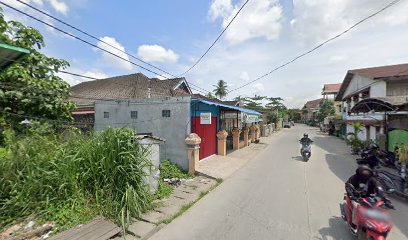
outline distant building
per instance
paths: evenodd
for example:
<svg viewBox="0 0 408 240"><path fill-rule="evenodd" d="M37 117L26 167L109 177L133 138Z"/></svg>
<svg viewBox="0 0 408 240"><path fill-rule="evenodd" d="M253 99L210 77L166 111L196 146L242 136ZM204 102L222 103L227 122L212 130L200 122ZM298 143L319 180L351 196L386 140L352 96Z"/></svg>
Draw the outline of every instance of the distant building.
<svg viewBox="0 0 408 240"><path fill-rule="evenodd" d="M336 116L341 117L342 109L342 102L340 101L335 101L336 96L337 96L339 91L341 87L341 83L337 83L335 84L324 84L322 91L322 95L325 100L331 100L334 102L335 112L336 110L335 114Z"/></svg>
<svg viewBox="0 0 408 240"><path fill-rule="evenodd" d="M323 101L324 100L323 98L319 98L319 99L312 100L307 102L306 103L302 109L301 111L302 113L302 120L305 121L313 121L316 119L318 111L319 111L320 105Z"/></svg>
<svg viewBox="0 0 408 240"><path fill-rule="evenodd" d="M362 130L358 135L361 140L375 140L378 134L390 134L390 130L397 129L403 130L403 132L397 136L398 140L388 138L388 142L405 141L408 143L408 116L406 110L408 103L408 64L401 64L350 70L349 70L345 76L339 92L335 100L342 101L343 119L347 125L347 133L353 132L353 123L358 122L362 123L364 126ZM393 148L389 145L389 150ZM363 115L358 113L364 112Z"/></svg>

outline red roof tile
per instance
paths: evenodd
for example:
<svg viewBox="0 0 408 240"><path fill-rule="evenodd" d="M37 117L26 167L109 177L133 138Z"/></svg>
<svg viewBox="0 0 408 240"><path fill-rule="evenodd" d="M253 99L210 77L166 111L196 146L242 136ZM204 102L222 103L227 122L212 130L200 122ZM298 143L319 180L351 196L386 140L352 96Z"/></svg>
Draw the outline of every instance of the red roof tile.
<svg viewBox="0 0 408 240"><path fill-rule="evenodd" d="M335 84L324 84L323 91L336 91L340 90L341 86L341 83L337 83Z"/></svg>

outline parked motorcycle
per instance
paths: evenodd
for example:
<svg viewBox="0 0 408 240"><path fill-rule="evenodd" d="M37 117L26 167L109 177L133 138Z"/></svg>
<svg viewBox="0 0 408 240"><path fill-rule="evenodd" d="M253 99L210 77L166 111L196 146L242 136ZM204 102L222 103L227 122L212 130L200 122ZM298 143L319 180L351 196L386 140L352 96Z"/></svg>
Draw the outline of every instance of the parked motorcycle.
<svg viewBox="0 0 408 240"><path fill-rule="evenodd" d="M347 201L339 206L342 213L342 216L349 226L352 233L356 236L358 240L385 240L392 228L387 206L382 199L373 195L365 196L364 191L357 191L350 183L346 187L352 188L356 195L351 197L347 192L343 198ZM356 201L357 203L355 226L353 223L352 218L353 208L352 201Z"/></svg>
<svg viewBox="0 0 408 240"><path fill-rule="evenodd" d="M311 141L304 141L302 142L301 140L302 148L301 146L301 151L300 151L304 161L307 162L311 156L311 142L313 141L309 140Z"/></svg>
<svg viewBox="0 0 408 240"><path fill-rule="evenodd" d="M374 174L386 191L390 193L398 196L408 201L408 190L406 180L406 165L402 165L397 174L394 169L394 174L391 169L387 170L386 168L382 167L381 161L376 162L375 164L373 160L369 161L366 159L358 159L357 162L360 165L369 165L373 170Z"/></svg>

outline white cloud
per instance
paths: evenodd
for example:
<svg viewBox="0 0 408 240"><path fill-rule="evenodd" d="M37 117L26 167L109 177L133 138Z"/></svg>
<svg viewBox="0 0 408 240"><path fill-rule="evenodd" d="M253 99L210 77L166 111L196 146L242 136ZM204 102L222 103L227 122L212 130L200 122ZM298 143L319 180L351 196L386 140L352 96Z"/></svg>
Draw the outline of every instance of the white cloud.
<svg viewBox="0 0 408 240"><path fill-rule="evenodd" d="M133 68L132 64L122 59L125 59L129 61L129 57L124 53L116 49L119 49L123 51L125 51L125 47L118 42L115 38L107 36L103 37L99 39L101 40L115 47L115 48L109 46L101 42L97 42L97 46L106 50L112 53L121 57L122 58L119 58L113 55L106 52L102 52L103 56L103 61L111 66L119 68L128 70L132 70ZM96 50L99 51L101 50Z"/></svg>
<svg viewBox="0 0 408 240"><path fill-rule="evenodd" d="M143 60L149 62L158 62L165 63L163 62L173 63L177 62L177 61L179 57L173 50L169 49L165 49L164 47L157 45L142 45L138 47L138 56Z"/></svg>
<svg viewBox="0 0 408 240"><path fill-rule="evenodd" d="M398 25L388 25L384 22L376 28L357 28L337 41L330 43L314 52L254 83L262 83L264 89L261 93L262 85L255 86L251 84L229 94L226 99L232 99L239 95L243 96L264 95L275 97L281 97L285 99L285 104L289 107L301 107L308 100L316 99L320 94L323 84L342 82L347 70L351 69L402 63L408 62L408 56L400 49L404 49L408 40L408 22ZM213 50L199 66L195 71L191 71L187 76L187 80L193 82L197 79L206 79L200 87L208 90L212 89L212 85L219 79L224 79L229 85L234 84L235 88L244 85L247 73L250 80L257 78L310 48L289 39L290 32L284 31L285 41L278 41L272 45L267 41L249 41L245 44L234 46L221 45Z"/></svg>
<svg viewBox="0 0 408 240"><path fill-rule="evenodd" d="M92 71L87 71L82 75L92 77L98 79L104 79L109 77L108 75L103 72L99 70L90 70Z"/></svg>
<svg viewBox="0 0 408 240"><path fill-rule="evenodd" d="M239 77L239 79L246 82L250 80L248 72L244 71L242 72L241 73Z"/></svg>
<svg viewBox="0 0 408 240"><path fill-rule="evenodd" d="M56 0L48 0L51 5L56 11L65 15L67 14L69 9L66 3L62 1Z"/></svg>
<svg viewBox="0 0 408 240"><path fill-rule="evenodd" d="M253 84L252 83L252 88L253 88L255 93L258 94L262 93L265 89L264 85L262 83L258 82Z"/></svg>
<svg viewBox="0 0 408 240"><path fill-rule="evenodd" d="M390 1L378 0L361 0L357 1L353 0L293 0L294 10L294 17L290 22L294 36L299 40L308 44L314 44L325 40L343 31L347 28L385 6ZM389 26L401 24L408 21L408 16L407 12L408 4L406 0L401 2L359 26L359 29L371 27L377 29L382 26Z"/></svg>
<svg viewBox="0 0 408 240"><path fill-rule="evenodd" d="M250 1L244 8L236 18L225 33L226 40L231 44L237 44L255 38L264 38L268 40L273 40L279 37L282 27L282 18L283 20L282 8L277 0L259 0L255 1ZM222 18L222 26L226 27L233 17L236 14L243 3L243 1L233 6L231 0L213 0L209 12L209 16L211 20L215 20L218 18Z"/></svg>

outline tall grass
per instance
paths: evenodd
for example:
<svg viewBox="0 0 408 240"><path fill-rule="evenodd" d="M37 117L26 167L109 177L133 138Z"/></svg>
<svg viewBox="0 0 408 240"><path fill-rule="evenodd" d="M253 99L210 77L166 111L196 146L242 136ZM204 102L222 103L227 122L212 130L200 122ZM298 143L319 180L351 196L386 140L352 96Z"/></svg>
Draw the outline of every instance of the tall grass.
<svg viewBox="0 0 408 240"><path fill-rule="evenodd" d="M0 163L0 225L4 226L18 219L32 216L46 220L51 220L63 225L69 225L76 224L94 215L99 214L115 220L126 229L131 217L137 217L151 205L151 198L143 180L144 175L143 168L149 164L146 158L146 149L141 147L134 137L134 132L129 129L109 129L103 132L87 136L74 132L69 132L61 136L50 134L45 135L35 134L19 139L10 135L6 143L6 153L2 153Z"/></svg>

